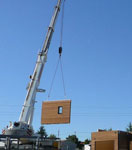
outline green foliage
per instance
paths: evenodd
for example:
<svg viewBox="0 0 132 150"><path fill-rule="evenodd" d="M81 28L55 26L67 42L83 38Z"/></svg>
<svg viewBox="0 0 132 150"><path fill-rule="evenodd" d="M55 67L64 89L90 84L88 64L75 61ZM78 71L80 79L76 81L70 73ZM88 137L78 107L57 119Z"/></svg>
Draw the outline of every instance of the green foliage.
<svg viewBox="0 0 132 150"><path fill-rule="evenodd" d="M81 149L85 146L84 145L80 140L77 145L78 148Z"/></svg>
<svg viewBox="0 0 132 150"><path fill-rule="evenodd" d="M79 141L76 135L69 135L66 139L71 141L75 143L76 144L78 144Z"/></svg>
<svg viewBox="0 0 132 150"><path fill-rule="evenodd" d="M87 138L84 142L84 144L89 144L91 141L88 139Z"/></svg>
<svg viewBox="0 0 132 150"><path fill-rule="evenodd" d="M112 131L112 128L108 128L110 129L107 129L107 131Z"/></svg>
<svg viewBox="0 0 132 150"><path fill-rule="evenodd" d="M105 130L103 131L112 131L112 128L107 128L109 129L104 129L101 131Z"/></svg>
<svg viewBox="0 0 132 150"><path fill-rule="evenodd" d="M49 138L52 139L56 139L57 138L56 135L52 134L50 134Z"/></svg>
<svg viewBox="0 0 132 150"><path fill-rule="evenodd" d="M126 129L127 132L132 132L132 124L131 121L128 125L128 127Z"/></svg>
<svg viewBox="0 0 132 150"><path fill-rule="evenodd" d="M66 139L71 141L77 145L77 148L82 149L83 145L79 140L77 136L75 135L69 135Z"/></svg>
<svg viewBox="0 0 132 150"><path fill-rule="evenodd" d="M40 126L39 131L38 129L37 134L40 134L42 138L43 137L47 137L47 134L45 129L44 126Z"/></svg>

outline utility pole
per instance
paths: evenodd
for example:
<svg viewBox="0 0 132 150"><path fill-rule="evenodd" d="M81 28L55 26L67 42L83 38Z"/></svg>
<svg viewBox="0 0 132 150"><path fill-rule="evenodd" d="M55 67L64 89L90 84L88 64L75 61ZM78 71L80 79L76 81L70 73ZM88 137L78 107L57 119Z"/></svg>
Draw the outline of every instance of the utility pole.
<svg viewBox="0 0 132 150"><path fill-rule="evenodd" d="M58 139L60 135L60 130L58 128Z"/></svg>

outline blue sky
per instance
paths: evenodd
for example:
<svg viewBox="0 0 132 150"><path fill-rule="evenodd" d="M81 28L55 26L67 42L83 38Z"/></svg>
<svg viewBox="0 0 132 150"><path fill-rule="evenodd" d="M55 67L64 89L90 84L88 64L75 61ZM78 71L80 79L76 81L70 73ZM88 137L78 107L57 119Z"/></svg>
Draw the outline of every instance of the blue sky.
<svg viewBox="0 0 132 150"><path fill-rule="evenodd" d="M76 133L80 140L83 140L90 137L91 133L100 128L112 128L115 130L125 130L129 122L132 121L132 62L132 18L132 0L127 0L66 0L65 9L64 26L63 49L62 59L63 63L63 68L66 87L67 98L72 100L71 124L67 125L46 125L45 127L48 134L53 133L57 135L59 129L60 131L60 137L64 138L71 134ZM10 121L17 121L19 117L26 93L26 87L29 81L29 77L32 73L34 68L38 52L42 47L50 20L57 0L21 0L23 1L17 0L1 0L0 5L0 86L0 129L6 126ZM60 15L56 24L55 30L49 51L47 64L46 64L41 81L40 87L48 91L44 94L38 94L36 100L38 101L35 106L34 122L33 123L34 129L36 130L40 127L41 109L42 101L46 100L58 58L58 50L60 39ZM60 70L58 70L51 95L50 99L53 100L64 99Z"/></svg>

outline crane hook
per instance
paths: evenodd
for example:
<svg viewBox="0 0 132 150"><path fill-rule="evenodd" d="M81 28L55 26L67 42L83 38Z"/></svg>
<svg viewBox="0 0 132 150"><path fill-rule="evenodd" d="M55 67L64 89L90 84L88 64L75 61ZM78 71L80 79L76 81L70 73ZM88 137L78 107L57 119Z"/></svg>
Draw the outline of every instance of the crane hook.
<svg viewBox="0 0 132 150"><path fill-rule="evenodd" d="M62 52L62 47L60 45L59 50L59 56L61 56Z"/></svg>

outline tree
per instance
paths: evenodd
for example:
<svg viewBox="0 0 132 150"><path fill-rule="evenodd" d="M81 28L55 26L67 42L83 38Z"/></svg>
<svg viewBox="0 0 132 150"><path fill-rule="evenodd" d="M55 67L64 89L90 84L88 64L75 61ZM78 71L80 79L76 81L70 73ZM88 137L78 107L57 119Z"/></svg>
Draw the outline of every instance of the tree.
<svg viewBox="0 0 132 150"><path fill-rule="evenodd" d="M112 128L108 128L110 129L107 129L107 131L112 131Z"/></svg>
<svg viewBox="0 0 132 150"><path fill-rule="evenodd" d="M81 141L79 141L78 137L75 135L69 135L66 139L71 141L77 145L77 148L82 149L83 145Z"/></svg>
<svg viewBox="0 0 132 150"><path fill-rule="evenodd" d="M84 143L80 141L79 141L77 145L77 146L80 150L84 147Z"/></svg>
<svg viewBox="0 0 132 150"><path fill-rule="evenodd" d="M103 129L106 131L112 131L112 128L107 128L109 129Z"/></svg>
<svg viewBox="0 0 132 150"><path fill-rule="evenodd" d="M47 137L47 134L45 129L44 126L40 126L39 131L38 129L37 134L40 134L42 138L43 137Z"/></svg>
<svg viewBox="0 0 132 150"><path fill-rule="evenodd" d="M128 125L128 127L126 129L127 132L132 132L132 124L131 121Z"/></svg>
<svg viewBox="0 0 132 150"><path fill-rule="evenodd" d="M88 139L87 138L84 142L84 144L89 144L91 141Z"/></svg>
<svg viewBox="0 0 132 150"><path fill-rule="evenodd" d="M76 144L78 144L79 141L76 135L69 135L66 139L71 141L75 143Z"/></svg>
<svg viewBox="0 0 132 150"><path fill-rule="evenodd" d="M50 134L49 138L52 139L56 139L57 138L56 135L52 134Z"/></svg>

